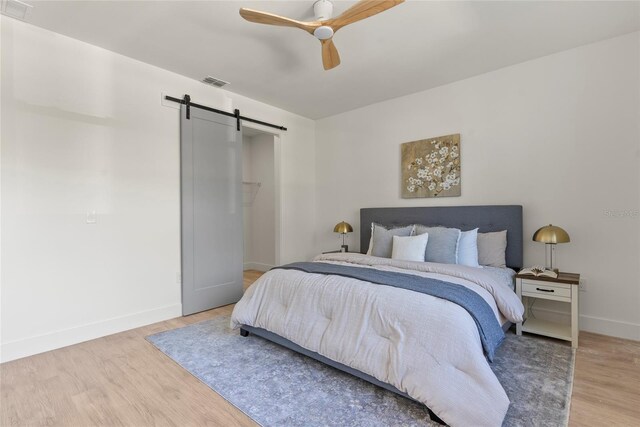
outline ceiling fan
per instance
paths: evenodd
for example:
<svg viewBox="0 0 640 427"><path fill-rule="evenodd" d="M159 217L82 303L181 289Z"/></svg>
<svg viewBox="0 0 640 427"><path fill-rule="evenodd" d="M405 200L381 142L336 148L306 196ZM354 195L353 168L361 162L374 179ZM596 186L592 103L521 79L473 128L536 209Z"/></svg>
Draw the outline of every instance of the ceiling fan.
<svg viewBox="0 0 640 427"><path fill-rule="evenodd" d="M251 22L271 25L293 27L302 29L313 35L320 40L322 47L322 58L325 71L340 65L340 57L332 39L335 33L345 26L370 17L393 7L403 2L405 0L361 0L336 18L331 18L333 4L328 0L318 0L314 5L315 21L303 22L269 13L245 8L240 8L240 15L245 19Z"/></svg>

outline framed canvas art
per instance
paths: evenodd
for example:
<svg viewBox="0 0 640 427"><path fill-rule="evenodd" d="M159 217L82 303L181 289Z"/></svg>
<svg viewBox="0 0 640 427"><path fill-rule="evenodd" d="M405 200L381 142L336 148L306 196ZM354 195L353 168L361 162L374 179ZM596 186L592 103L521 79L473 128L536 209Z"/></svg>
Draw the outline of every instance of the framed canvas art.
<svg viewBox="0 0 640 427"><path fill-rule="evenodd" d="M419 198L452 197L461 195L460 134L455 134L409 142L401 144L402 198Z"/></svg>

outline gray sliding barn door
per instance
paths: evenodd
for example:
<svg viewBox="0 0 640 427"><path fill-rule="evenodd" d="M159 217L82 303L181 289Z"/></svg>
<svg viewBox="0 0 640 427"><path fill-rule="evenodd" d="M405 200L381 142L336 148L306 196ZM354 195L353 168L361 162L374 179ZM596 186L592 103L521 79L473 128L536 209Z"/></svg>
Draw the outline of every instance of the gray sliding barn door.
<svg viewBox="0 0 640 427"><path fill-rule="evenodd" d="M236 120L216 113L190 107L190 119L186 119L186 106L181 106L181 190L182 304L183 316L237 302L243 294L243 235L242 188L242 141L241 132L236 130Z"/></svg>

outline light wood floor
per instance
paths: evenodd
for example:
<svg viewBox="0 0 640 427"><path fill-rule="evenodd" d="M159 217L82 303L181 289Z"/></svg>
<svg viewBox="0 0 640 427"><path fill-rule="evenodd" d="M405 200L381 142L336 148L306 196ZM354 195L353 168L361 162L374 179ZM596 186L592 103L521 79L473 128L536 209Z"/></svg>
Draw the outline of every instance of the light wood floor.
<svg viewBox="0 0 640 427"><path fill-rule="evenodd" d="M0 426L46 425L85 426L97 425L122 426L170 425L189 426L255 426L254 422L146 341L144 336L231 313L232 305L186 317L174 319L0 365ZM570 419L570 426L637 426L640 422L640 343L581 332L577 356ZM258 271L245 272L245 288L261 275Z"/></svg>

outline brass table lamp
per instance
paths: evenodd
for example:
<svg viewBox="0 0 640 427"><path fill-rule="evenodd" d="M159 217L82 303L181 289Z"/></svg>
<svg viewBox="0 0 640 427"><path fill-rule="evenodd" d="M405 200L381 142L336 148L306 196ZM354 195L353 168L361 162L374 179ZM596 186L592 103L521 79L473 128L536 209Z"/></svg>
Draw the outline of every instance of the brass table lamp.
<svg viewBox="0 0 640 427"><path fill-rule="evenodd" d="M345 244L345 238L347 234L353 232L353 230L352 226L348 223L344 221L343 221L335 225L333 232L342 234L342 243L341 250L344 252L348 252L348 245Z"/></svg>
<svg viewBox="0 0 640 427"><path fill-rule="evenodd" d="M554 266L555 248L556 244L570 242L570 238L567 232L560 227L549 224L549 225L542 227L535 232L532 239L537 242L545 243L545 261L546 267L557 272L559 271ZM547 257L549 261L547 264Z"/></svg>

